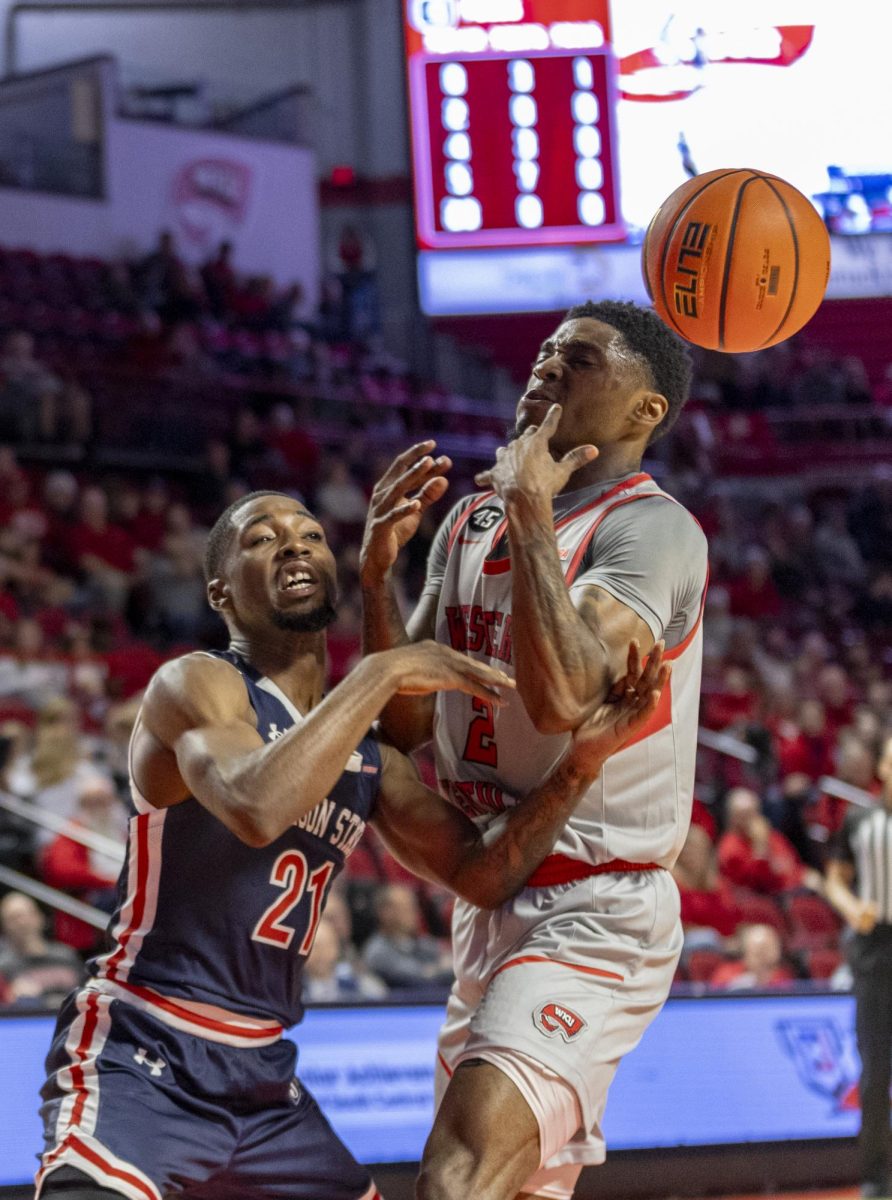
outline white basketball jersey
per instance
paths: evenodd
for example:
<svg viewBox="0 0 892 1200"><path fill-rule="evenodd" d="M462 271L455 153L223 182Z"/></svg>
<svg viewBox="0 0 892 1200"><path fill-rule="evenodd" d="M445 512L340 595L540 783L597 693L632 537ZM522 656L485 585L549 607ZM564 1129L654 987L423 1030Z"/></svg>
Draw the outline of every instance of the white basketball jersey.
<svg viewBox="0 0 892 1200"><path fill-rule="evenodd" d="M594 864L618 859L672 866L688 831L693 792L702 650L702 610L706 587L706 541L690 514L642 472L598 494L590 489L554 524L558 550L568 588L583 573L587 582L614 592L654 627L653 609L645 600L652 561L677 577L668 582L678 610L654 633L667 639L665 658L673 663L671 679L649 724L607 762L555 845L555 853ZM436 701L433 739L442 794L485 827L545 778L567 747L569 735L544 735L536 731L518 694L512 693L500 709L458 692L439 692ZM500 499L490 491L471 500L452 525L437 611L436 639L513 674L512 565L503 540L508 523ZM645 596L638 605L611 585L609 564L601 577L597 552L612 519L631 529L631 554L644 564L635 576ZM664 544L667 517L671 522L679 559L667 558L665 545L647 547L657 535L644 510L659 508L659 541Z"/></svg>

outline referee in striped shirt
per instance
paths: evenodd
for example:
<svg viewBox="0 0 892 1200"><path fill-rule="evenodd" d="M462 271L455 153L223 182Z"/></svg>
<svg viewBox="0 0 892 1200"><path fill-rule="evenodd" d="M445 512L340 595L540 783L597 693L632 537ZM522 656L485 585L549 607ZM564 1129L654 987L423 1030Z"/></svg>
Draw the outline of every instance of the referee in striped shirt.
<svg viewBox="0 0 892 1200"><path fill-rule="evenodd" d="M892 737L886 742L876 771L882 783L882 801L874 807L851 809L828 860L826 895L854 931L849 947L856 1007L856 1034L861 1063L860 1094L862 1115L859 1142L862 1176L862 1197L890 1197L890 1086L892 1082Z"/></svg>

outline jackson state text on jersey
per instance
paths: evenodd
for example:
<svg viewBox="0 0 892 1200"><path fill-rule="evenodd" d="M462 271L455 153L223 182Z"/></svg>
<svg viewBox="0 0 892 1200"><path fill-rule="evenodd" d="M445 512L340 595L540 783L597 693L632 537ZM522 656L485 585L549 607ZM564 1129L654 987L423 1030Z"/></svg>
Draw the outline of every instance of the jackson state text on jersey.
<svg viewBox="0 0 892 1200"><path fill-rule="evenodd" d="M89 965L93 977L132 991L142 987L162 995L215 1006L289 1026L301 1019L301 975L330 886L363 833L377 795L381 762L377 741L368 736L361 741L331 793L268 847L248 847L192 797L167 809L153 809L134 792L138 813L130 822L127 860L119 882L118 906L112 919L113 949ZM261 736L268 742L285 733L301 716L279 689L230 651L217 653L242 673ZM299 795L300 775L296 773L295 790Z"/></svg>

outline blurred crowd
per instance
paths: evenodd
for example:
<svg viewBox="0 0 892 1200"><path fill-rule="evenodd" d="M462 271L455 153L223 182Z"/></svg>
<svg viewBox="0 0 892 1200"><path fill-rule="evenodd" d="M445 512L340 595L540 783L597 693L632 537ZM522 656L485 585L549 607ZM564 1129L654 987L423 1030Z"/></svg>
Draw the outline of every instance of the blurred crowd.
<svg viewBox="0 0 892 1200"><path fill-rule="evenodd" d="M104 342L105 353L140 369L202 373L232 369L224 347L242 336L287 339L279 369L340 394L346 411L335 436L310 402L247 396L215 424L192 474L97 466L92 458L28 454L31 443L99 445L88 374L67 378L59 349L70 335L38 324L10 330L0 345L0 714L0 864L57 887L102 913L111 909L127 821L127 744L142 690L161 661L192 648L221 646L224 626L207 610L202 565L205 531L227 503L255 487L272 486L299 494L321 518L340 562L341 602L329 639L331 683L340 680L360 653L358 546L370 490L391 456L369 440L370 421L401 446L427 430L438 393L358 336L352 342L342 320L306 319L299 290L276 293L237 276L226 245L197 273L183 268L167 235L150 254L133 265L91 267L101 303L77 292L84 313L120 313L134 333ZM848 806L824 781L831 776L869 797L879 792L882 751L892 731L892 478L882 471L829 485L818 478L732 489L718 476L696 407L653 466L661 482L697 515L710 539L711 583L706 609L702 725L731 739L734 755L700 749L694 824L676 869L687 936L678 982L689 987L771 987L803 979L844 981L839 922L822 897L824 861ZM381 996L392 990L444 989L451 975L447 946L451 898L409 877L370 834L352 857L322 920L308 971L309 1000ZM77 912L47 916L29 897L11 890L0 901L0 1003L52 1003L76 975L102 935ZM697 403L743 410L777 402L777 387L806 407L833 386L833 402L887 404L850 360L790 349L734 361L718 379L714 363L700 362ZM441 509L427 516L400 563L399 596L407 612L417 594ZM457 462L449 500L471 489L472 459ZM477 419L446 420L451 431L498 429L497 418ZM10 256L0 254L0 329L9 288ZM341 274L368 276L347 239ZM20 799L37 805L49 823L35 826L15 809ZM18 278L34 280L47 267L24 264ZM81 267L56 264L70 285ZM37 308L46 301L19 293L18 304ZM420 767L431 782L431 764L423 754Z"/></svg>

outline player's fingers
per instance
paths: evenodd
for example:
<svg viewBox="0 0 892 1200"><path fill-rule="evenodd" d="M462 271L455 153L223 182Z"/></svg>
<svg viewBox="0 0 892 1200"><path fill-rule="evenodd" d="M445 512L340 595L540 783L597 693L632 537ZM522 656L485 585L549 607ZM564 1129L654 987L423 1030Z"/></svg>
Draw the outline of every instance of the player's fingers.
<svg viewBox="0 0 892 1200"><path fill-rule="evenodd" d="M440 475L430 479L425 483L417 494L416 498L421 504L422 509L426 509L442 497L448 489L450 482Z"/></svg>
<svg viewBox="0 0 892 1200"><path fill-rule="evenodd" d="M641 673L641 685L645 687L652 687L660 674L663 664L663 658L665 647L664 639L659 639L651 649L646 665Z"/></svg>
<svg viewBox="0 0 892 1200"><path fill-rule="evenodd" d="M570 467L571 471L575 471L596 458L599 453L598 449L593 445L587 444L575 448L565 454L560 460L562 464Z"/></svg>
<svg viewBox="0 0 892 1200"><path fill-rule="evenodd" d="M483 488L490 487L492 482L492 470L487 470L477 473L474 477L474 481L477 486Z"/></svg>
<svg viewBox="0 0 892 1200"><path fill-rule="evenodd" d="M375 516L372 522L372 527L385 527L396 523L401 519L421 509L421 502L416 498L406 500L385 512Z"/></svg>
<svg viewBox="0 0 892 1200"><path fill-rule="evenodd" d="M412 446L395 457L379 481L377 486L389 486L413 464L423 456L428 455L437 443L432 439L427 439Z"/></svg>
<svg viewBox="0 0 892 1200"><path fill-rule="evenodd" d="M550 406L541 424L541 429L545 437L550 439L557 429L562 412L562 405L554 403Z"/></svg>
<svg viewBox="0 0 892 1200"><path fill-rule="evenodd" d="M640 664L640 646L637 639L632 639L629 644L627 655L627 679L634 683L638 680L641 671Z"/></svg>

